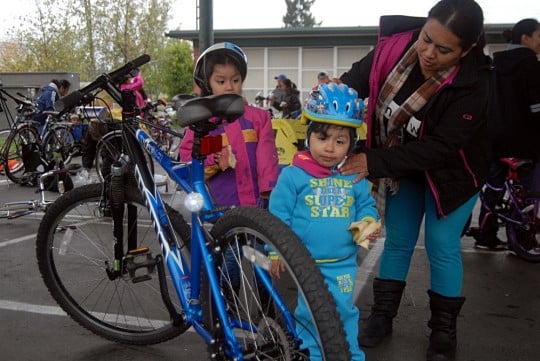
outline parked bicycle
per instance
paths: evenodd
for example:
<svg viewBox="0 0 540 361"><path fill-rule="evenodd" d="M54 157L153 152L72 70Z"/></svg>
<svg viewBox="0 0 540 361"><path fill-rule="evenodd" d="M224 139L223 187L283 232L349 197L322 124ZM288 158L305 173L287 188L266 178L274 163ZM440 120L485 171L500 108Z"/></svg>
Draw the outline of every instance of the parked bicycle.
<svg viewBox="0 0 540 361"><path fill-rule="evenodd" d="M39 212L45 212L54 201L54 199L46 199L47 181L62 174L67 173L67 169L63 168L64 169L55 169L45 172L38 177L37 193L40 195L40 199L10 202L6 203L0 207L0 218L9 219L13 219ZM64 185L63 181L59 181L57 185L60 194L64 194Z"/></svg>
<svg viewBox="0 0 540 361"><path fill-rule="evenodd" d="M198 98L186 102L177 113L180 125L194 130L193 162L187 163L175 162L160 149L147 133L138 127L134 115L134 96L130 91L120 92L116 85L119 78L149 61L149 56L143 55L113 72L99 76L95 81L57 103L59 110L84 102L90 92L104 90L123 107L122 136L125 147L113 166L111 181L79 187L66 193L51 205L40 224L37 239L37 258L42 277L53 298L75 321L97 334L111 340L133 344L151 344L171 339L192 327L208 345L209 358L213 360L310 360L299 335L309 323L316 330L324 360L349 360L348 346L335 304L313 259L296 235L278 219L265 210L253 207L215 208L204 181L204 158L222 146L220 138L208 136L209 131L243 114L243 98L231 94ZM144 158L144 151L148 151L185 193L185 206L191 217L191 228L181 215L163 202ZM278 279L269 277L270 260L267 255L268 250L276 251L286 264L287 274ZM312 320L298 320L293 313L297 302L304 302L311 311Z"/></svg>
<svg viewBox="0 0 540 361"><path fill-rule="evenodd" d="M532 167L532 160L513 158L501 158L500 161L508 167L508 174L504 183L501 187L495 187L487 182L480 194L481 206L486 210L486 217L492 214L496 215L500 225L505 227L507 238L508 248L517 255L525 260L532 262L540 262L540 242L537 234L540 233L540 220L537 218L540 207L540 193L527 191L523 186L518 175L524 167ZM496 205L492 206L487 202L485 193L487 190L498 193Z"/></svg>
<svg viewBox="0 0 540 361"><path fill-rule="evenodd" d="M9 134L5 140L1 153L3 166L6 176L15 183L20 183L24 181L28 170L24 164L23 157L25 146L36 145L39 149L41 157L46 164L54 159L60 160L65 164L69 164L73 157L81 152L81 146L76 137L73 131L73 126L71 122L68 118L69 114L63 114L61 117L57 112L51 111L46 111L47 117L44 125L41 128L39 122L33 120L33 116L37 110L34 103L28 99L17 98L2 90L2 94L7 95L17 103L17 117L10 121L11 125Z"/></svg>
<svg viewBox="0 0 540 361"><path fill-rule="evenodd" d="M4 112L7 123L7 128L0 130L0 172L5 175L5 168L8 168L8 173L15 173L23 170L24 165L21 158L13 156L16 148L9 136L16 130L19 125L32 120L33 116L37 110L36 105L29 99L18 92L16 97L5 91L0 83L0 112ZM16 108L15 106L16 116L12 115L8 102L9 98L16 103ZM37 139L34 132L25 136L29 140ZM10 148L5 147L9 145Z"/></svg>

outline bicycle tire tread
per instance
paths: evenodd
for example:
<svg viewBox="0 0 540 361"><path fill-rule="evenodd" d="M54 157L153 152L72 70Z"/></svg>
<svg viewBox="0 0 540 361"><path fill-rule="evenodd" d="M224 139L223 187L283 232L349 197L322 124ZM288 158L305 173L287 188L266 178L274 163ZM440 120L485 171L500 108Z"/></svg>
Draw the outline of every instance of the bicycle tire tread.
<svg viewBox="0 0 540 361"><path fill-rule="evenodd" d="M333 361L350 360L350 354L346 352L349 348L337 308L334 300L315 262L307 249L293 231L280 220L264 209L249 207L235 207L219 219L212 232L215 236L237 224L260 227L265 235L275 243L276 250L289 264L302 287L306 298L313 312L315 321L317 324L321 339L325 349L326 359Z"/></svg>

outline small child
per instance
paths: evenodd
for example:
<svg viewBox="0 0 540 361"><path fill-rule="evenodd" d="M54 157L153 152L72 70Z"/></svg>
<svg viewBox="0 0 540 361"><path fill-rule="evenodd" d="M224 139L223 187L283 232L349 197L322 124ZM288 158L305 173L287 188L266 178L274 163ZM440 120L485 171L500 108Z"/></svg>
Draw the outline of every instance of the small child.
<svg viewBox="0 0 540 361"><path fill-rule="evenodd" d="M365 361L365 356L357 341L358 333L359 311L354 302L355 277L358 269L357 256L359 245L366 247L369 242L368 235L380 227L375 202L370 193L371 186L366 179L353 184L354 175L344 176L339 173L339 169L353 148L357 137L357 128L361 126L362 103L358 98L356 91L342 84L331 83L319 85L317 90L312 91L302 111L302 121L310 121L307 131L307 150L298 152L294 157L292 166L283 169L270 198L269 208L271 212L291 227L303 242L317 263L336 302L347 336L353 361ZM303 340L302 347L309 347L311 360L321 359L318 348L313 346L317 341L310 330L297 326L298 331ZM277 278L283 270L284 265L271 254L272 264L271 274ZM297 320L308 319L306 306L300 302L295 311Z"/></svg>
<svg viewBox="0 0 540 361"><path fill-rule="evenodd" d="M210 135L222 135L223 150L205 159L205 172L210 190L217 206L231 206L235 205L250 206L259 206L266 204L270 192L275 185L279 171L277 151L275 144L270 117L268 112L262 109L245 104L245 113L238 119L211 132ZM228 94L242 95L242 86L247 74L247 59L242 49L231 43L216 43L202 53L197 61L194 72L194 80L201 90L201 96ZM186 129L184 137L180 146L180 160L190 162L193 143L193 133L192 129Z"/></svg>

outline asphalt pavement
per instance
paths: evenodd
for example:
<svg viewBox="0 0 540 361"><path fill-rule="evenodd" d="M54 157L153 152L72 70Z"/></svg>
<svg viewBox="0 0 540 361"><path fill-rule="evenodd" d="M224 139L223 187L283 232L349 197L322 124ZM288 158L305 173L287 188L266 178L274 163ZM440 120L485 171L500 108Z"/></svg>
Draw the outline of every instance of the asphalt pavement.
<svg viewBox="0 0 540 361"><path fill-rule="evenodd" d="M12 220L0 219L0 358L4 360L29 361L51 360L58 361L131 360L207 360L206 347L194 332L189 331L177 338L161 344L149 346L129 346L110 342L92 334L79 326L62 312L49 295L40 277L35 256L35 235L42 215L38 213ZM538 361L540 326L540 264L527 263L508 252L475 251L472 238L464 237L463 242L464 288L463 294L467 299L458 320L458 340L457 361ZM414 255L403 299L395 321L393 336L375 349L365 349L367 361L424 361L429 334L427 324L430 314L426 291L429 286L429 268L421 238ZM367 317L372 300L371 283L376 271L383 241L379 240L369 252L363 251L359 254L360 268L358 276L358 303L362 318ZM38 198L34 189L7 183L0 174L0 203ZM164 196L175 204L181 196L170 189ZM47 197L58 196L51 193Z"/></svg>

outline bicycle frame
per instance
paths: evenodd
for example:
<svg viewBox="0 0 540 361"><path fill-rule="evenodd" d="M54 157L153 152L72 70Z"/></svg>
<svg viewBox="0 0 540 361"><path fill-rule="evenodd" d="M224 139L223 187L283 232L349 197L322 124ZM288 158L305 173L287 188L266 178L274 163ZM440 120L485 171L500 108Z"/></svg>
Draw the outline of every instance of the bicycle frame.
<svg viewBox="0 0 540 361"><path fill-rule="evenodd" d="M210 343L213 338L209 331L203 326L201 308L199 303L201 264L203 264L211 286L213 295L220 295L219 281L213 267L213 257L205 243L211 236L204 228L204 223L214 221L223 214L223 210L215 209L204 179L204 157L194 157L191 163L175 163L167 154L161 150L154 140L142 129L135 130L128 120L124 120L122 124L124 141L127 145L128 155L135 166L135 176L137 183L147 202L152 218L156 225L163 256L173 280L176 291L185 313L185 322L196 330L206 343ZM163 202L148 168L145 164L142 152L143 147L161 166L175 183L179 185L187 196L197 194L201 196L203 201L202 209L191 213L191 225L192 230L190 268L178 245L177 241L172 242L170 237L174 237ZM230 324L223 298L219 296L213 296L217 311L222 323L225 336L231 350L236 350L234 357L240 357L242 348L234 334L233 327L257 328L255 325L248 325ZM275 303L286 317L286 322L291 332L295 334L292 316L286 308L283 300L274 292L270 292ZM272 289L270 278L261 268L257 266L257 274L268 289ZM186 293L186 289L190 289L190 297Z"/></svg>
<svg viewBox="0 0 540 361"><path fill-rule="evenodd" d="M204 160L206 156L222 149L222 137L209 134L226 122L234 121L244 114L244 101L240 95L228 94L188 99L177 108L178 123L193 130L192 162L176 162L161 149L146 130L140 129L133 91L119 91L118 85L123 78L150 60L149 55L142 55L118 69L100 76L93 82L56 102L55 107L61 115L77 106L91 103L99 91L105 91L122 107L121 144L114 156L106 157L103 165L104 183L86 185L68 192L51 206L39 225L36 250L40 272L53 298L78 323L102 337L131 344L150 344L176 337L192 327L207 345L212 359L223 360L291 359L306 360L311 356L337 361L349 359L348 345L335 302L315 262L297 235L278 218L263 209L245 206L216 208L206 184ZM148 159L149 155L186 194L185 207L190 213L191 227L184 217L162 200ZM272 261L268 251L275 251L285 266L281 276L271 277ZM81 272L73 272L71 258L80 260ZM79 216L93 221L72 224ZM124 322L141 316L143 322ZM78 281L72 279L87 276L91 278ZM137 303L123 298L133 296ZM86 288L87 280L96 285ZM109 307L115 316L108 318ZM138 268L147 273L136 274ZM72 278L64 284L64 278Z"/></svg>
<svg viewBox="0 0 540 361"><path fill-rule="evenodd" d="M509 172L502 186L500 187L495 187L487 183L485 186L501 195L504 203L502 207L497 207L497 205L490 207L486 203L484 191L480 193L480 197L482 206L488 212L486 216L490 214L494 214L502 221L506 223L512 223L518 225L523 225L524 214L528 209L523 210L520 206L521 204L521 195L516 193L517 186L520 186L520 182L517 170L518 163L517 162L514 168L508 163ZM508 213L509 209L508 205L512 205L520 213L520 220L513 217Z"/></svg>

